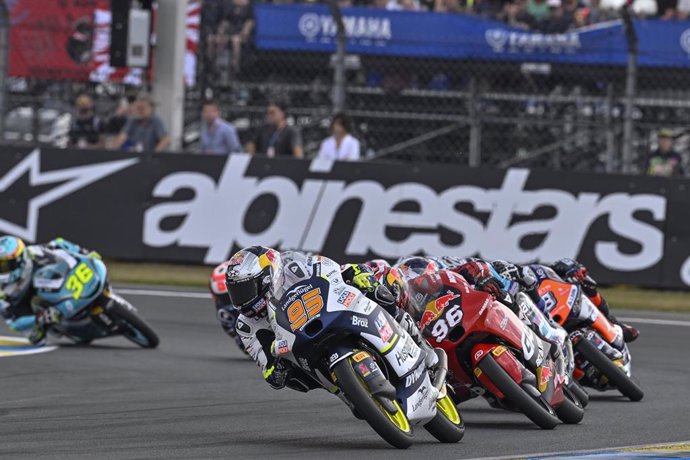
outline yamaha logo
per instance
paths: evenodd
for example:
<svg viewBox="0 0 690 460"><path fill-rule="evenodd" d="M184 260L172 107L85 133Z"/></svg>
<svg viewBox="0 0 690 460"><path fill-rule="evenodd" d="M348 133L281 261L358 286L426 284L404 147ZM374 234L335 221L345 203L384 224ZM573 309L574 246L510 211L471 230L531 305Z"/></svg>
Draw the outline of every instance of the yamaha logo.
<svg viewBox="0 0 690 460"><path fill-rule="evenodd" d="M508 35L506 31L502 29L490 29L485 32L485 37L487 42L492 48L495 52L502 52L505 45L508 39Z"/></svg>
<svg viewBox="0 0 690 460"><path fill-rule="evenodd" d="M690 55L690 29L687 29L681 34L680 39L680 44L682 48L686 53Z"/></svg>
<svg viewBox="0 0 690 460"><path fill-rule="evenodd" d="M305 37L309 39L313 39L319 34L320 30L320 22L319 15L314 13L306 13L300 17L298 24L298 28L301 34Z"/></svg>

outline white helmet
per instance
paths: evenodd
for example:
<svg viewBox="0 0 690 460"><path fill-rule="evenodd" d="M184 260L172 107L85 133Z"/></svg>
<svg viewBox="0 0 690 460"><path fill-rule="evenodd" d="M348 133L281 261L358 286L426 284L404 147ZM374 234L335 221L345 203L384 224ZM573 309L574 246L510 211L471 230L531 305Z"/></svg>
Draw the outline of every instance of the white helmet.
<svg viewBox="0 0 690 460"><path fill-rule="evenodd" d="M227 271L225 280L229 296L233 306L241 313L247 317L251 317L264 314L268 300L276 291L282 281L283 267L281 256L279 252L273 249L261 246L253 246L241 250L234 254L228 262Z"/></svg>

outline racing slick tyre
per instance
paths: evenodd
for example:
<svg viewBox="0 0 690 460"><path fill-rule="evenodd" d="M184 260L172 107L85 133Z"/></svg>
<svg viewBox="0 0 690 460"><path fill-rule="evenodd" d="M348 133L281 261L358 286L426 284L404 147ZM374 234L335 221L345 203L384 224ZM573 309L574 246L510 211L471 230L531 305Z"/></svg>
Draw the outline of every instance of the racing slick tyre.
<svg viewBox="0 0 690 460"><path fill-rule="evenodd" d="M432 420L424 425L424 428L434 437L442 443L454 443L458 442L463 438L465 430L463 420L454 403L449 393L445 397L437 401L437 414Z"/></svg>
<svg viewBox="0 0 690 460"><path fill-rule="evenodd" d="M531 396L510 377L506 372L494 359L491 355L487 355L479 362L479 367L486 375L491 382L505 395L505 399L523 413L538 426L544 429L552 429L560 423L553 408L540 397L536 398Z"/></svg>
<svg viewBox="0 0 690 460"><path fill-rule="evenodd" d="M563 389L564 395L564 399L560 406L555 409L557 415L560 420L567 424L577 424L584 418L584 409L576 396L571 392L569 388L564 386Z"/></svg>
<svg viewBox="0 0 690 460"><path fill-rule="evenodd" d="M642 399L644 395L644 391L613 362L590 342L585 339L581 339L574 347L581 357L590 363L605 376L612 385L618 388L621 393L633 401L638 401Z"/></svg>
<svg viewBox="0 0 690 460"><path fill-rule="evenodd" d="M583 408L587 407L589 400L589 395L585 389L578 382L573 379L569 384L569 388L573 395L577 397Z"/></svg>
<svg viewBox="0 0 690 460"><path fill-rule="evenodd" d="M134 312L118 302L112 301L107 310L109 316L120 325L120 329L123 335L129 340L143 348L156 348L159 344L159 338L149 325Z"/></svg>
<svg viewBox="0 0 690 460"><path fill-rule="evenodd" d="M389 413L371 394L367 386L352 368L352 360L348 358L341 361L334 366L333 370L337 378L338 385L357 412L385 441L396 448L405 449L411 446L413 438L412 427L399 404L394 402L398 409L395 414Z"/></svg>

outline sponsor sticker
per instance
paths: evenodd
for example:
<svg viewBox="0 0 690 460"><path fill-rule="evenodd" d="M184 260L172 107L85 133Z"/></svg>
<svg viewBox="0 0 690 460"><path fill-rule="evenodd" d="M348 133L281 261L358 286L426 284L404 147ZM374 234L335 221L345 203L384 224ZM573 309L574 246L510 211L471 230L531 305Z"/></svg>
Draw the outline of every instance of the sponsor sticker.
<svg viewBox="0 0 690 460"><path fill-rule="evenodd" d="M371 372L369 368L366 364L362 363L360 363L358 364L358 368L360 375L364 378L365 378L371 374Z"/></svg>
<svg viewBox="0 0 690 460"><path fill-rule="evenodd" d="M356 362L360 362L369 357L369 354L363 351L361 351L359 352L353 356L353 360Z"/></svg>
<svg viewBox="0 0 690 460"><path fill-rule="evenodd" d="M368 328L368 319L366 318L362 318L357 316L353 316L352 319L352 325L355 326L366 328Z"/></svg>
<svg viewBox="0 0 690 460"><path fill-rule="evenodd" d="M346 291L339 296L337 302L346 307L344 308L348 308L354 300L356 298L356 294L352 292Z"/></svg>
<svg viewBox="0 0 690 460"><path fill-rule="evenodd" d="M393 334L393 330L388 322L385 317L383 313L379 313L379 314L375 320L375 324L377 328L378 333L383 342L388 342Z"/></svg>

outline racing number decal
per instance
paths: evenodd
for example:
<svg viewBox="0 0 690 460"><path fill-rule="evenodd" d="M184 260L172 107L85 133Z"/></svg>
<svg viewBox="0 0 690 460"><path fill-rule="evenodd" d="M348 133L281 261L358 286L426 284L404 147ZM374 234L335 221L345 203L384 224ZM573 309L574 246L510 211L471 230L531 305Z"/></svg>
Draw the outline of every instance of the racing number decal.
<svg viewBox="0 0 690 460"><path fill-rule="evenodd" d="M290 324L292 330L294 331L305 325L308 321L320 313L324 304L321 294L320 288L316 288L310 291L309 291L289 305L286 311Z"/></svg>
<svg viewBox="0 0 690 460"><path fill-rule="evenodd" d="M83 291L84 284L88 283L93 277L93 271L84 263L82 263L78 266L77 266L74 272L68 279L66 284L66 288L72 291L72 295L75 300L78 300L80 298Z"/></svg>
<svg viewBox="0 0 690 460"><path fill-rule="evenodd" d="M546 310L549 311L553 309L556 305L557 301L553 293L549 291L545 292L541 297L544 302Z"/></svg>
<svg viewBox="0 0 690 460"><path fill-rule="evenodd" d="M432 334L438 343L443 341L449 332L450 328L453 328L462 322L463 314L460 305L457 305L447 311L445 315L445 319L441 318L437 320L432 329Z"/></svg>

